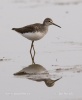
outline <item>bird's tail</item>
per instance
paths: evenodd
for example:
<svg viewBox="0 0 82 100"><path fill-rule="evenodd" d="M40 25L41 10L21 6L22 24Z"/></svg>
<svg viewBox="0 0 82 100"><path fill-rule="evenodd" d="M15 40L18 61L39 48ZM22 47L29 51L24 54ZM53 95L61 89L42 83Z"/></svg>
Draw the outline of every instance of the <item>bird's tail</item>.
<svg viewBox="0 0 82 100"><path fill-rule="evenodd" d="M22 75L26 75L27 73L20 71L15 73L12 75L17 75L18 76Z"/></svg>
<svg viewBox="0 0 82 100"><path fill-rule="evenodd" d="M16 30L16 28L12 28L12 30Z"/></svg>
<svg viewBox="0 0 82 100"><path fill-rule="evenodd" d="M21 28L13 28L11 29L15 31L23 34L23 29Z"/></svg>

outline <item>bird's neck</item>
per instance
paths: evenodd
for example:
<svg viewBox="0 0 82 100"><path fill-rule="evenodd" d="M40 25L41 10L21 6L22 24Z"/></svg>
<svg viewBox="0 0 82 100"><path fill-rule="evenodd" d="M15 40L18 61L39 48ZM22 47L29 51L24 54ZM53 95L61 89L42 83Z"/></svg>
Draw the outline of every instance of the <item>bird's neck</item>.
<svg viewBox="0 0 82 100"><path fill-rule="evenodd" d="M43 28L42 26L42 33L45 35L48 31L48 25L42 24Z"/></svg>
<svg viewBox="0 0 82 100"><path fill-rule="evenodd" d="M47 24L43 23L43 26L48 28L50 26Z"/></svg>
<svg viewBox="0 0 82 100"><path fill-rule="evenodd" d="M43 24L45 31L46 34L48 31L48 29L49 25L47 25Z"/></svg>

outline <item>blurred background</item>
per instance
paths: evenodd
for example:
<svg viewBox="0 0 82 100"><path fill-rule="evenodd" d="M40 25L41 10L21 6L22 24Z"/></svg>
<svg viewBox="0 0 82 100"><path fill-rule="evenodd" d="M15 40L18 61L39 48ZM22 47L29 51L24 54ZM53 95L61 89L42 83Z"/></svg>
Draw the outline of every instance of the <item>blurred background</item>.
<svg viewBox="0 0 82 100"><path fill-rule="evenodd" d="M35 99L42 100L82 100L82 81L81 83L82 77L82 26L82 0L0 0L0 98L3 100L27 100L27 99L31 100ZM52 75L55 74L62 76L62 79L58 81L54 88L48 88L42 83L34 82L27 79L24 80L20 79L14 77L13 74L14 73L31 64L32 63L29 51L30 49L31 41L28 40L16 32L11 29L13 28L22 27L30 24L37 23L42 23L45 18L48 18L46 17L50 17L54 22L62 27L60 30L59 28L54 26L50 26L47 34L44 38L39 41L35 42L35 47L36 51L35 62L42 65L44 68L51 72ZM17 93L21 94L22 93L22 95L17 95L13 93ZM23 93L26 93L25 96Z"/></svg>

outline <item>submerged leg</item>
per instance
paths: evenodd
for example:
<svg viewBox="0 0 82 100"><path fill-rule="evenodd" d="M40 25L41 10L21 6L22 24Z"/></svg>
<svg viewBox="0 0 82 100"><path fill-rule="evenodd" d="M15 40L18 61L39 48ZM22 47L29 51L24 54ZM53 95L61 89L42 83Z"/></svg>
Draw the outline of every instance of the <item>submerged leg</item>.
<svg viewBox="0 0 82 100"><path fill-rule="evenodd" d="M31 51L30 56L31 54L32 64L35 64L34 59L35 55L34 54L33 56Z"/></svg>
<svg viewBox="0 0 82 100"><path fill-rule="evenodd" d="M35 54L34 44L33 46L34 41L32 41L30 50L30 54L32 59L32 64L35 64L34 60ZM32 55L32 48L34 52L34 55Z"/></svg>

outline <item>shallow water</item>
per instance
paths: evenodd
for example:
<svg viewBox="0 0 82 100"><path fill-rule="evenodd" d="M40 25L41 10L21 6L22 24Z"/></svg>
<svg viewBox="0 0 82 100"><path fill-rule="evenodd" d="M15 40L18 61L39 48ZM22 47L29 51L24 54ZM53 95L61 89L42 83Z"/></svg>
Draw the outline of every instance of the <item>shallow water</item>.
<svg viewBox="0 0 82 100"><path fill-rule="evenodd" d="M81 55L81 51L68 51L68 50L63 51L59 50L61 51L48 52L46 51L41 52L37 52L34 59L35 63L36 63L34 67L34 64L33 67L29 69L29 65L32 65L31 57L29 52L26 54L25 55L23 51L20 56L16 57L18 55L14 55L10 60L6 61L4 60L0 62L0 77L1 81L0 90L0 98L3 99L16 99L16 98L21 100L23 99L27 99L27 98L31 100L36 99L43 100L47 99L52 100L52 99L63 100L67 99L70 100L74 100L75 97L75 100L82 100L79 98L82 98L82 91L81 87L82 83L81 78L82 80L82 64L81 60L82 56ZM25 72L26 70L28 74L22 76L20 74L19 77L14 76L13 74L23 69L23 67ZM51 79L54 81L54 84L50 85L51 83ZM46 80L48 80L48 84L46 86L45 81ZM39 64L38 69L36 68L36 64ZM55 82L58 78L59 80ZM64 55L64 57L61 56ZM71 57L69 56L70 54L71 56ZM41 65L42 67L42 68L40 67ZM79 60L77 59L80 58ZM50 79L48 78L52 78ZM61 44L62 46L62 43Z"/></svg>
<svg viewBox="0 0 82 100"><path fill-rule="evenodd" d="M0 27L1 25L0 34L0 80L1 78L0 85L0 99L5 100L15 100L13 99L19 100L23 100L21 99L27 100L27 99L31 100L35 99L42 100L48 99L49 100L81 100L82 98L82 67L82 22L82 13L81 8L82 10L82 4L74 5L63 5L65 6L55 5L54 7L54 0L51 0L51 4L49 0L42 1L34 0L34 2L31 0L27 0L29 1L23 0L19 1L15 0L6 2L5 0L2 1L4 2L0 2ZM37 22L41 22L47 17L51 17L55 22L56 23L62 27L61 29L57 28L58 27L51 26L47 35L41 40L34 43L36 54L34 58L32 59L29 51L31 42L23 37L21 36L17 33L11 30L14 27L20 27L29 24ZM12 75L18 72L23 69L24 73L23 71L21 74L26 74L22 76L18 76ZM63 4L68 3L68 0L66 3L62 0ZM69 1L70 4L70 2L76 2L76 0L72 0L74 1ZM60 3L59 0L57 0L57 3ZM36 4L37 2L37 6L35 6ZM25 3L30 2L27 4Z"/></svg>

